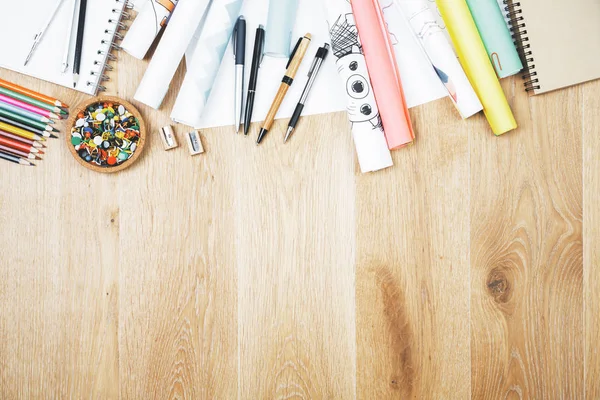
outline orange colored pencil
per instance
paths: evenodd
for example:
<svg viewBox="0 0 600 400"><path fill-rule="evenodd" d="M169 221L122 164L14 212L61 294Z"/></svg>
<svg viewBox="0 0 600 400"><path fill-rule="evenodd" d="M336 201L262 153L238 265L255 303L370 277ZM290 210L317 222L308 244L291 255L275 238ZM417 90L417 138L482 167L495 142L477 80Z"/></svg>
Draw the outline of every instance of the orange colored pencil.
<svg viewBox="0 0 600 400"><path fill-rule="evenodd" d="M13 91L32 98L46 103L55 105L59 107L63 107L68 108L68 106L56 99L39 93L31 90L12 83L4 80L0 79L0 86Z"/></svg>

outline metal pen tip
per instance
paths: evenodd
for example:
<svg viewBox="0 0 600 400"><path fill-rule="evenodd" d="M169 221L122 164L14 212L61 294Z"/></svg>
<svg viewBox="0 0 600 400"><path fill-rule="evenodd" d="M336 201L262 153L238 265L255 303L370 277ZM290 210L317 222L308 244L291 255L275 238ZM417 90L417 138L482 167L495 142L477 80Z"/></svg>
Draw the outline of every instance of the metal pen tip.
<svg viewBox="0 0 600 400"><path fill-rule="evenodd" d="M286 133L286 135L284 139L284 145L287 142L290 137L292 132L293 132L294 128L292 127L288 127L288 129Z"/></svg>

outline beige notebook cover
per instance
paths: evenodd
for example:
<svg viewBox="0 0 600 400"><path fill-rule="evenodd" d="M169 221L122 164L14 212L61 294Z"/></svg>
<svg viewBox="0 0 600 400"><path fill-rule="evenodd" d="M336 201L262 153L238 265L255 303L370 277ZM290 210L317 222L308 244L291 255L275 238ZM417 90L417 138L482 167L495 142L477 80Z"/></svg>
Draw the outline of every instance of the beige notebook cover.
<svg viewBox="0 0 600 400"><path fill-rule="evenodd" d="M527 86L530 91L539 94L600 78L600 0L513 0L509 7L513 22L513 28L521 45L522 56L527 60L529 75Z"/></svg>

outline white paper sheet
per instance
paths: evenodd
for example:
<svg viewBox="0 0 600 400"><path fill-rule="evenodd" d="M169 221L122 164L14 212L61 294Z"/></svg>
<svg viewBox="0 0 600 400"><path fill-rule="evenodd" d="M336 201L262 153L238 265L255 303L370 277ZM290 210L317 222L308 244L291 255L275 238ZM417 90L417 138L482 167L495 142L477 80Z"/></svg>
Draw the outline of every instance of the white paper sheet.
<svg viewBox="0 0 600 400"><path fill-rule="evenodd" d="M167 23L172 11L177 4L177 0L170 0L166 2L162 2L154 1L146 1L144 8L139 13L129 28L124 39L121 44L122 49L137 59L143 59L162 29Z"/></svg>
<svg viewBox="0 0 600 400"><path fill-rule="evenodd" d="M136 100L159 110L165 96L170 88L171 81L197 28L205 14L210 0L179 0L170 21L139 86L134 97Z"/></svg>
<svg viewBox="0 0 600 400"><path fill-rule="evenodd" d="M393 29L398 43L395 47L408 106L413 107L444 97L446 93L438 78L432 72L430 63L428 68L423 68L424 55L415 40L406 22L401 19ZM309 31L313 36L312 44L293 84L278 114L278 118L289 118L292 114L306 82L307 73L317 49L329 40L328 28L323 10L321 0L300 0L296 24L292 42ZM234 64L233 53L230 42L202 118L202 123L195 128L203 128L233 125L234 83ZM330 56L324 64L302 115L310 115L341 111L345 111L347 102L344 88L338 76L334 58ZM262 121L266 115L284 74L287 60L265 57L261 66L252 121ZM256 27L260 24L266 25L268 6L268 0L245 0L242 13L247 21L246 70L246 79L249 79Z"/></svg>
<svg viewBox="0 0 600 400"><path fill-rule="evenodd" d="M206 20L200 35L192 52L197 56L192 58L189 67L172 111L171 117L174 121L189 125L198 125L201 120L205 106L214 85L214 81L225 54L226 49L232 35L243 0L214 0L211 5L206 15Z"/></svg>

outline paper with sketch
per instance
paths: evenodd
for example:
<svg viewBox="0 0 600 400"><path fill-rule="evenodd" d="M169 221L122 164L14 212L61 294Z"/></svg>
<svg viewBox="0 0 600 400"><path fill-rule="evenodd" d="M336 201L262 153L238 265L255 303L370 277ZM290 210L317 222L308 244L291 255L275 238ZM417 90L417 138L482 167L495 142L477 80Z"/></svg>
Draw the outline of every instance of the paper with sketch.
<svg viewBox="0 0 600 400"><path fill-rule="evenodd" d="M361 172L372 172L392 166L393 163L384 132L379 111L373 91L369 74L350 5L346 0L325 0L324 4L330 35L332 48L330 57L334 58L341 81L346 89L346 97L348 118L352 125L352 134L356 150Z"/></svg>
<svg viewBox="0 0 600 400"><path fill-rule="evenodd" d="M295 28L292 37L292 44L296 42L297 38L309 32L313 35L312 44L291 88L278 113L278 118L289 118L292 114L306 82L308 70L318 47L329 41L328 28L322 5L322 0L300 0ZM444 95L440 90L439 81L435 76L432 80L430 71L422 67L422 63L415 62L415 39L404 21L404 29L397 29L395 35L398 43L404 43L402 51L396 51L400 72L406 85L405 90L407 105L413 107L435 100ZM203 128L233 125L234 81L234 62L231 44L229 44L200 123L194 128ZM345 88L340 84L334 60L332 56L326 60L320 72L303 115L312 115L346 110L346 99ZM262 121L266 115L284 74L287 60L269 57L265 57L260 70L253 117L253 121ZM265 25L267 20L268 0L245 0L241 13L247 21L246 72L246 80L249 78L256 27L260 24ZM410 82L418 82L415 86Z"/></svg>
<svg viewBox="0 0 600 400"><path fill-rule="evenodd" d="M403 15L408 20L414 34L420 44L422 49L431 61L432 68L446 88L447 92L463 118L467 118L481 111L483 108L477 96L455 54L449 41L436 21L436 17L429 7L427 0L395 0Z"/></svg>

